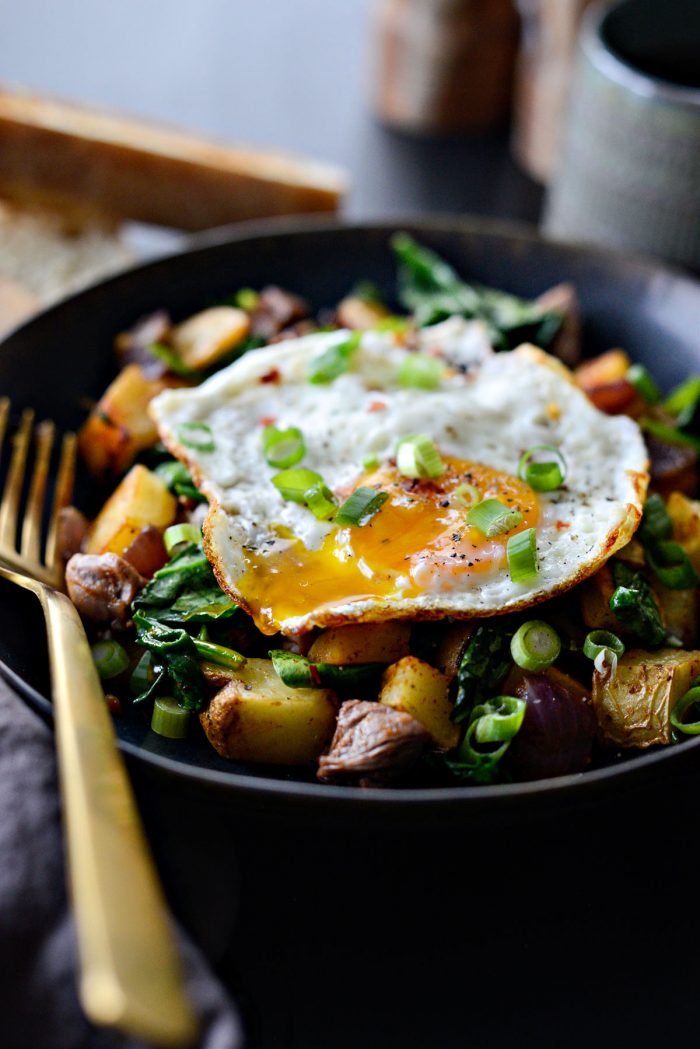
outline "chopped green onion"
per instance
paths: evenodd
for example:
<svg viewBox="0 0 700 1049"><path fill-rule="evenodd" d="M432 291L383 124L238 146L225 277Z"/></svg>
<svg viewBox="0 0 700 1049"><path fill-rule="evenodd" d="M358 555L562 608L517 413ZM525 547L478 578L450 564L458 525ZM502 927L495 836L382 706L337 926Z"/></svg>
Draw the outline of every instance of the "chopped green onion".
<svg viewBox="0 0 700 1049"><path fill-rule="evenodd" d="M497 775L496 768L521 727L526 712L526 702L519 698L508 696L498 696L484 704L475 707L472 713L472 719L457 753L458 761L448 763L453 770L467 775L476 782L492 782ZM501 743L496 749L480 750L475 747L475 743L482 745Z"/></svg>
<svg viewBox="0 0 700 1049"><path fill-rule="evenodd" d="M206 498L195 486L191 476L185 465L177 461L166 461L156 466L154 473L160 477L172 493L195 502L207 502Z"/></svg>
<svg viewBox="0 0 700 1049"><path fill-rule="evenodd" d="M439 387L444 370L444 365L436 358L417 352L408 352L404 358L399 368L398 377L399 384L404 387L428 390L433 390Z"/></svg>
<svg viewBox="0 0 700 1049"><path fill-rule="evenodd" d="M454 502L461 507L468 508L472 507L481 500L481 496L479 491L473 484L464 483L455 488L450 496L450 501Z"/></svg>
<svg viewBox="0 0 700 1049"><path fill-rule="evenodd" d="M635 389L640 396L649 404L656 404L660 400L661 394L658 386L653 378L645 366L638 363L631 365L626 374L625 378Z"/></svg>
<svg viewBox="0 0 700 1049"><path fill-rule="evenodd" d="M305 498L307 491L315 485L324 481L321 475L308 469L299 468L285 470L272 477L272 482L285 500L305 504Z"/></svg>
<svg viewBox="0 0 700 1049"><path fill-rule="evenodd" d="M692 683L690 689L678 701L671 712L670 719L672 726L678 731L687 735L695 735L700 734L700 716L696 721L687 722L682 719L690 707L694 705L700 709L700 678L696 678Z"/></svg>
<svg viewBox="0 0 700 1049"><path fill-rule="evenodd" d="M181 739L186 737L190 718L190 713L181 706L174 697L169 696L155 698L151 722L151 729L161 736L172 739Z"/></svg>
<svg viewBox="0 0 700 1049"><path fill-rule="evenodd" d="M314 483L304 494L304 501L306 505L318 520L327 520L333 517L336 511L337 503L331 490L321 480Z"/></svg>
<svg viewBox="0 0 700 1049"><path fill-rule="evenodd" d="M200 373L186 365L172 348L162 343L155 342L148 345L148 351L156 357L164 362L170 372L185 378L196 376Z"/></svg>
<svg viewBox="0 0 700 1049"><path fill-rule="evenodd" d="M680 544L670 541L658 541L644 548L647 562L661 582L670 589L677 590L689 589L695 586L699 578L686 553Z"/></svg>
<svg viewBox="0 0 700 1049"><path fill-rule="evenodd" d="M201 542L202 537L200 528L194 524L188 523L183 523L170 526L164 531L163 538L166 551L170 556L174 552L175 548L182 543L197 543Z"/></svg>
<svg viewBox="0 0 700 1049"><path fill-rule="evenodd" d="M92 646L92 655L96 668L101 679L106 680L119 676L129 665L130 660L123 646L114 640L97 641Z"/></svg>
<svg viewBox="0 0 700 1049"><path fill-rule="evenodd" d="M666 540L671 539L673 532L673 522L666 508L663 498L659 494L655 493L648 497L644 506L642 523L640 529L640 536L643 541L656 540Z"/></svg>
<svg viewBox="0 0 700 1049"><path fill-rule="evenodd" d="M555 630L544 621L532 620L521 625L514 635L511 641L511 654L516 664L526 670L538 672L545 669L554 663L561 651L561 641Z"/></svg>
<svg viewBox="0 0 700 1049"><path fill-rule="evenodd" d="M621 658L624 654L625 650L625 646L621 639L615 634L607 630L599 629L589 632L584 641L583 650L585 656L595 661L601 652L612 652L616 657Z"/></svg>
<svg viewBox="0 0 700 1049"><path fill-rule="evenodd" d="M271 650L269 654L276 672L286 686L292 688L326 688L345 693L357 694L376 684L387 664L377 663L339 665L322 663L314 664L304 656L284 650Z"/></svg>
<svg viewBox="0 0 700 1049"><path fill-rule="evenodd" d="M560 487L564 482L566 475L566 463L562 454L557 448L551 445L544 444L534 446L527 450L520 459L517 470L518 477L536 491L551 491ZM553 453L556 459L543 462L532 462L532 457L541 452Z"/></svg>
<svg viewBox="0 0 700 1049"><path fill-rule="evenodd" d="M283 430L278 429L275 425L267 425L262 432L263 451L267 464L278 469L286 469L295 465L304 457L306 450L303 435L300 429L293 427Z"/></svg>
<svg viewBox="0 0 700 1049"><path fill-rule="evenodd" d="M489 538L504 534L521 524L523 520L523 515L521 511L507 507L496 498L489 498L474 505L467 513L466 517L467 523Z"/></svg>
<svg viewBox="0 0 700 1049"><path fill-rule="evenodd" d="M316 384L324 384L329 383L350 369L353 356L362 339L362 332L356 331L347 338L340 342L334 343L310 361L307 374L309 382Z"/></svg>
<svg viewBox="0 0 700 1049"><path fill-rule="evenodd" d="M362 464L363 468L367 470L371 470L375 469L379 466L380 462L378 456L374 455L369 455L363 459Z"/></svg>
<svg viewBox="0 0 700 1049"><path fill-rule="evenodd" d="M182 423L177 427L177 435L182 444L189 448L202 452L211 452L215 450L215 444L210 426L206 423L194 421Z"/></svg>
<svg viewBox="0 0 700 1049"><path fill-rule="evenodd" d="M235 305L247 312L251 312L257 308L259 300L259 293L250 288L241 288L236 293L234 297Z"/></svg>
<svg viewBox="0 0 700 1049"><path fill-rule="evenodd" d="M509 570L511 580L516 583L530 580L538 574L536 547L536 532L535 528L529 528L509 538L507 544L506 551Z"/></svg>
<svg viewBox="0 0 700 1049"><path fill-rule="evenodd" d="M683 428L691 421L700 398L700 376L692 376L672 391L663 403L664 410L676 417L677 425Z"/></svg>
<svg viewBox="0 0 700 1049"><path fill-rule="evenodd" d="M441 476L445 469L437 449L432 441L427 435L419 434L405 437L399 441L396 452L397 470L404 476L417 479L433 479Z"/></svg>
<svg viewBox="0 0 700 1049"><path fill-rule="evenodd" d="M644 431L659 440L666 443L681 445L689 445L700 453L700 438L668 425L647 417L644 417L639 420L639 424Z"/></svg>
<svg viewBox="0 0 700 1049"><path fill-rule="evenodd" d="M335 519L338 524L362 527L378 512L389 497L388 493L371 488L362 486L355 490L351 495L341 506L338 510Z"/></svg>
<svg viewBox="0 0 700 1049"><path fill-rule="evenodd" d="M161 671L161 668L157 666L155 659L150 651L144 651L136 666L133 671L129 681L129 689L133 696L139 696L147 692L153 686Z"/></svg>
<svg viewBox="0 0 700 1049"><path fill-rule="evenodd" d="M200 638L192 638L194 646L199 656L203 659L207 661L226 668L236 670L245 665L246 661L245 657L233 649L204 640Z"/></svg>

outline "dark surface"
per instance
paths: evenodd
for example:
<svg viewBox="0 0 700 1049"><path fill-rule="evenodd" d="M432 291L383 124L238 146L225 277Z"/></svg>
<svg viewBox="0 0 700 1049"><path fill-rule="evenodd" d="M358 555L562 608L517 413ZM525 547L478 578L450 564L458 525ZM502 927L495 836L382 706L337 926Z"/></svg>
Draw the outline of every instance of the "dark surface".
<svg viewBox="0 0 700 1049"><path fill-rule="evenodd" d="M685 1032L692 1020L694 945L683 882L694 861L693 820L700 770L692 744L651 769L603 785L534 799L451 800L448 795L427 815L404 798L400 814L381 809L366 795L362 806L325 805L323 811L302 801L252 797L242 790L213 791L161 773L141 760L130 763L150 836L174 910L221 971L241 1004L254 1047L413 1046L535 1047L633 1044L645 1047ZM5 343L0 360L2 388L71 424L80 414L78 391L98 391L110 373L108 354L112 333L151 307L169 305L182 316L219 291L272 279L291 284L319 304L333 301L357 275L387 280L393 271L385 245L387 231L326 231L281 241L262 238L257 245L223 244L115 280L42 316ZM696 284L645 264L544 245L523 234L467 229L460 235L436 228L418 233L472 276L530 295L565 277L575 279L584 300L590 349L624 342L668 384L697 363L700 298ZM44 632L36 610L4 587L0 593L0 653L40 689L46 684L40 642Z"/></svg>

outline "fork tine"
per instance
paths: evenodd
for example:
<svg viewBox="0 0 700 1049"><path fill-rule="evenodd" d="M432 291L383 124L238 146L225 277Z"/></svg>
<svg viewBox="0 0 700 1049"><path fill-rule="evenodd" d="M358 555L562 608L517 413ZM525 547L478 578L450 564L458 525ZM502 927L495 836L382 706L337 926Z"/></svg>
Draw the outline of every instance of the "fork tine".
<svg viewBox="0 0 700 1049"><path fill-rule="evenodd" d="M41 537L44 502L51 453L53 445L55 430L54 424L48 420L40 423L36 430L36 449L35 464L22 526L21 547L21 555L38 563L40 556Z"/></svg>
<svg viewBox="0 0 700 1049"><path fill-rule="evenodd" d="M0 398L0 449L1 451L9 416L10 404L10 400L7 396Z"/></svg>
<svg viewBox="0 0 700 1049"><path fill-rule="evenodd" d="M27 456L35 413L30 409L25 409L22 415L20 426L13 439L13 450L2 500L0 504L0 545L10 549L15 549L18 510L21 494Z"/></svg>
<svg viewBox="0 0 700 1049"><path fill-rule="evenodd" d="M45 563L50 568L56 567L58 560L58 519L59 511L70 503L73 492L77 445L77 439L75 434L70 432L65 434L62 441L61 454L57 475L54 499L46 547L46 554Z"/></svg>

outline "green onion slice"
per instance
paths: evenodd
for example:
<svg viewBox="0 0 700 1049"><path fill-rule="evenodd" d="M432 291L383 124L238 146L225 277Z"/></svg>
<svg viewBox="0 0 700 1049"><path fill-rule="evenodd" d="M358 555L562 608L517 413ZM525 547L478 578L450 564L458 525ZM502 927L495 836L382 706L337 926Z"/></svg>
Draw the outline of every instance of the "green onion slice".
<svg viewBox="0 0 700 1049"><path fill-rule="evenodd" d="M380 462L379 458L375 455L367 455L362 461L362 465L365 470L374 470L379 466Z"/></svg>
<svg viewBox="0 0 700 1049"><path fill-rule="evenodd" d="M560 487L565 479L567 469L565 459L559 450L551 445L544 444L533 446L522 455L518 464L517 473L518 477L536 491L552 491ZM555 460L539 461L532 461L534 456L546 452L555 455Z"/></svg>
<svg viewBox="0 0 700 1049"><path fill-rule="evenodd" d="M472 719L457 753L458 760L479 771L477 778L483 778L491 772L505 754L512 740L521 728L526 708L526 702L519 698L508 696L498 696L484 704L475 707L472 714ZM485 751L475 748L475 743L482 745L501 743L497 748Z"/></svg>
<svg viewBox="0 0 700 1049"><path fill-rule="evenodd" d="M304 494L304 501L306 505L318 520L329 520L334 516L337 505L335 498L332 492L321 479L309 487Z"/></svg>
<svg viewBox="0 0 700 1049"><path fill-rule="evenodd" d="M152 354L165 363L169 371L182 377L195 377L201 373L187 366L172 348L162 343L155 342L150 344L147 349Z"/></svg>
<svg viewBox="0 0 700 1049"><path fill-rule="evenodd" d="M311 470L303 468L285 470L272 477L272 482L285 500L305 504L306 493L315 485L324 481L321 475Z"/></svg>
<svg viewBox="0 0 700 1049"><path fill-rule="evenodd" d="M524 669L537 672L545 669L554 663L561 651L561 641L555 630L546 622L538 620L532 620L521 625L514 635L511 641L511 653L516 664Z"/></svg>
<svg viewBox="0 0 700 1049"><path fill-rule="evenodd" d="M677 424L682 427L691 421L700 397L700 376L692 376L672 391L663 403L664 410L677 417Z"/></svg>
<svg viewBox="0 0 700 1049"><path fill-rule="evenodd" d="M536 544L536 532L535 528L529 528L509 538L507 544L506 551L510 577L513 582L525 582L537 576L538 572Z"/></svg>
<svg viewBox="0 0 700 1049"><path fill-rule="evenodd" d="M614 633L606 630L599 629L589 632L584 641L583 650L585 656L595 661L599 657L602 652L611 652L618 658L623 657L625 650L625 646L622 640Z"/></svg>
<svg viewBox="0 0 700 1049"><path fill-rule="evenodd" d="M521 511L508 507L494 497L479 502L470 509L466 516L467 523L489 538L504 534L521 524L523 520L523 515Z"/></svg>
<svg viewBox="0 0 700 1049"><path fill-rule="evenodd" d="M199 527L190 523L183 523L170 526L164 531L163 538L166 551L171 556L176 547L183 543L200 543L202 539L201 531Z"/></svg>
<svg viewBox="0 0 700 1049"><path fill-rule="evenodd" d="M677 590L689 589L695 586L699 579L698 575L690 562L686 553L680 544L670 541L658 541L645 547L645 554L647 562L661 582L670 589Z"/></svg>
<svg viewBox="0 0 700 1049"><path fill-rule="evenodd" d="M335 519L338 524L356 527L363 527L381 508L389 497L387 492L377 490L369 487L361 486L353 492L350 496L338 509Z"/></svg>
<svg viewBox="0 0 700 1049"><path fill-rule="evenodd" d="M161 671L150 651L144 651L136 666L133 671L129 681L129 690L134 697L147 693L155 683Z"/></svg>
<svg viewBox="0 0 700 1049"><path fill-rule="evenodd" d="M397 447L396 455L397 469L404 476L417 479L433 479L442 475L445 469L444 465L432 440L425 434L409 435L400 440Z"/></svg>
<svg viewBox="0 0 700 1049"><path fill-rule="evenodd" d="M182 444L189 448L193 449L200 452L211 452L215 450L215 443L213 439L211 428L207 423L194 421L182 423L177 427L177 435Z"/></svg>
<svg viewBox="0 0 700 1049"><path fill-rule="evenodd" d="M207 661L226 668L236 670L242 667L246 662L246 658L241 654L230 648L210 642L199 637L192 639L195 648L199 656L203 659Z"/></svg>
<svg viewBox="0 0 700 1049"><path fill-rule="evenodd" d="M268 465L278 469L286 469L295 465L304 457L306 450L302 431L296 427L290 427L284 430L280 430L274 425L267 425L262 432L263 453Z"/></svg>
<svg viewBox="0 0 700 1049"><path fill-rule="evenodd" d="M660 400L661 394L658 386L653 378L645 366L639 363L636 363L631 365L626 374L625 378L635 389L640 396L649 404L656 404Z"/></svg>
<svg viewBox="0 0 700 1049"><path fill-rule="evenodd" d="M481 497L479 490L472 484L464 483L456 487L450 495L450 501L454 502L461 507L468 508L472 507L480 501Z"/></svg>
<svg viewBox="0 0 700 1049"><path fill-rule="evenodd" d="M684 716L690 707L694 705L700 710L700 678L696 678L692 683L691 687L676 704L670 714L670 720L673 727L678 731L687 735L695 735L700 734L700 713L695 721L684 721Z"/></svg>
<svg viewBox="0 0 700 1049"><path fill-rule="evenodd" d="M700 438L676 428L647 417L642 417L639 421L640 427L647 433L661 441L667 443L681 445L689 445L700 453Z"/></svg>
<svg viewBox="0 0 700 1049"><path fill-rule="evenodd" d="M93 644L91 649L94 663L101 679L106 680L114 678L121 674L129 665L129 657L121 644L113 640L103 640Z"/></svg>
<svg viewBox="0 0 700 1049"><path fill-rule="evenodd" d="M643 541L654 540L668 540L672 538L673 532L673 524L662 497L655 493L648 497L644 505L643 518L640 530L640 536Z"/></svg>
<svg viewBox="0 0 700 1049"><path fill-rule="evenodd" d="M235 293L234 300L236 306L248 312L252 312L257 308L259 301L259 293L250 288L241 288Z"/></svg>
<svg viewBox="0 0 700 1049"><path fill-rule="evenodd" d="M183 739L187 734L190 717L190 713L181 706L173 696L166 696L157 698L154 703L151 724L151 729L161 736L172 739Z"/></svg>
<svg viewBox="0 0 700 1049"><path fill-rule="evenodd" d="M316 384L324 384L329 383L350 369L354 354L360 343L362 336L362 332L356 331L342 341L332 344L309 362L307 375L309 382Z"/></svg>
<svg viewBox="0 0 700 1049"><path fill-rule="evenodd" d="M439 387L444 370L444 366L440 360L422 353L414 352L408 352L401 363L398 374L398 380L400 385L406 388L414 388L428 390L433 390Z"/></svg>

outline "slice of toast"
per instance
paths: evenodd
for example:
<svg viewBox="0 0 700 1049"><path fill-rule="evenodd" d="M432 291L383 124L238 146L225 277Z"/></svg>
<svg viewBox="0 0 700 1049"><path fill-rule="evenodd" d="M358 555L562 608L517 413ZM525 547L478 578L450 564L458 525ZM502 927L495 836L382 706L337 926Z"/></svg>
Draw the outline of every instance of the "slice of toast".
<svg viewBox="0 0 700 1049"><path fill-rule="evenodd" d="M90 205L116 217L187 230L200 230L234 221L264 216L336 211L347 184L344 175L334 167L309 160L218 143L143 122L21 92L0 90L0 195L27 205L43 204L66 209Z"/></svg>

